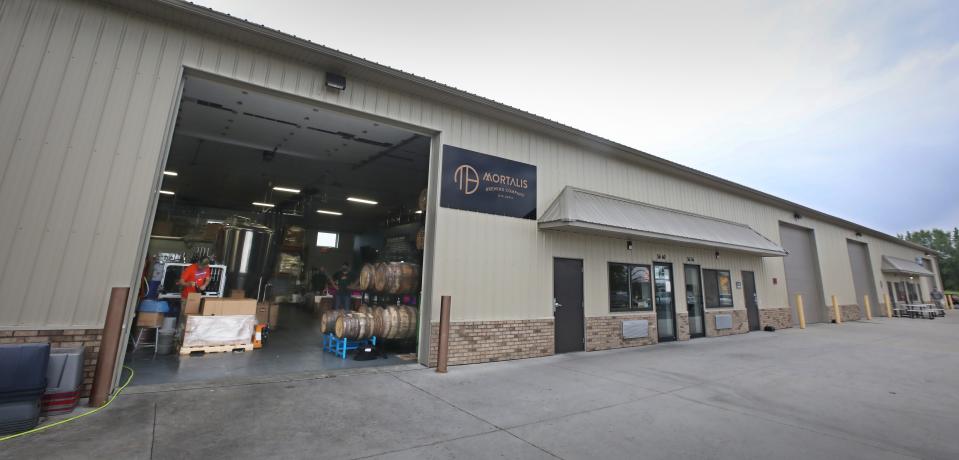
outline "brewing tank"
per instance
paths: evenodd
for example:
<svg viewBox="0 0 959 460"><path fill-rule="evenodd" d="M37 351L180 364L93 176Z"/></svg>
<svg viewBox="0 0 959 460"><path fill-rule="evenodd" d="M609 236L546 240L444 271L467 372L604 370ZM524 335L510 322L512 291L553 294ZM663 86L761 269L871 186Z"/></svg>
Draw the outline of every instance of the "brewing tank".
<svg viewBox="0 0 959 460"><path fill-rule="evenodd" d="M227 270L227 277L225 287L225 294L232 289L243 289L247 297L262 300L264 287L269 277L267 265L272 247L273 230L246 218L237 216L226 220L218 234L215 246L216 262L225 265Z"/></svg>

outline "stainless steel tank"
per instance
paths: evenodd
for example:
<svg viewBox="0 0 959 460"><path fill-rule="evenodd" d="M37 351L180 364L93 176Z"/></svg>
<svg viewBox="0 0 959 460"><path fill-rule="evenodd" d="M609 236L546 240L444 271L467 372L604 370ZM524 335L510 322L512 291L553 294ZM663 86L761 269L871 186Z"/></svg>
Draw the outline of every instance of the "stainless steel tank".
<svg viewBox="0 0 959 460"><path fill-rule="evenodd" d="M268 227L259 224L249 219L237 216L226 220L218 234L215 246L215 255L217 263L225 265L227 269L227 276L225 288L225 295L232 289L243 289L247 297L262 300L264 288L269 277L267 266L272 248L273 231Z"/></svg>

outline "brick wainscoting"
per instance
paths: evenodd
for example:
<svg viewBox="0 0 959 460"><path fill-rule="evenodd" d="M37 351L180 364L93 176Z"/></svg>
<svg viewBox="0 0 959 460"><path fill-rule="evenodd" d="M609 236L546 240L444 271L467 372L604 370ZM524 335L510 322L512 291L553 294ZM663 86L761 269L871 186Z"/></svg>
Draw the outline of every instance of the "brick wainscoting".
<svg viewBox="0 0 959 460"><path fill-rule="evenodd" d="M705 321L706 337L713 337L749 333L749 328L746 310L729 310L709 311L707 310L705 314ZM715 316L720 314L732 314L732 329L716 330Z"/></svg>
<svg viewBox="0 0 959 460"><path fill-rule="evenodd" d="M862 319L861 311L859 305L855 304L850 305L839 305L840 313L843 321L858 321ZM826 307L828 314L828 322L832 322L835 317L832 306L831 304Z"/></svg>
<svg viewBox="0 0 959 460"><path fill-rule="evenodd" d="M690 340L689 316L688 312L679 312L676 319L677 323L677 340L682 341Z"/></svg>
<svg viewBox="0 0 959 460"><path fill-rule="evenodd" d="M783 329L792 327L792 311L790 307L778 307L776 308L762 308L759 310L760 314L760 318L761 328L765 328L768 324L778 329Z"/></svg>
<svg viewBox="0 0 959 460"><path fill-rule="evenodd" d="M448 365L480 363L546 356L554 354L554 323L552 319L531 320L480 321L474 322L454 322L450 324ZM434 321L431 325L429 361L429 366L436 367L439 333L439 323Z"/></svg>
<svg viewBox="0 0 959 460"><path fill-rule="evenodd" d="M0 330L0 344L23 343L50 343L52 348L68 348L85 347L84 373L81 396L88 397L91 388L102 336L102 329L77 329L73 330Z"/></svg>
<svg viewBox="0 0 959 460"><path fill-rule="evenodd" d="M659 341L656 326L656 317L655 313L633 315L592 317L586 317L586 351L593 351L655 344ZM622 324L624 320L649 320L648 338L624 339L622 335Z"/></svg>

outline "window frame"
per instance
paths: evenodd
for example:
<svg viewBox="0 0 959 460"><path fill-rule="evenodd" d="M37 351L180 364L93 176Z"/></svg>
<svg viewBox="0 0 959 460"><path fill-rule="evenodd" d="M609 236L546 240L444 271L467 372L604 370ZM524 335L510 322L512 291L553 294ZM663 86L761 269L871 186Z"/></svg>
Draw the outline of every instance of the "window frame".
<svg viewBox="0 0 959 460"><path fill-rule="evenodd" d="M341 236L339 232L335 232L323 231L318 230L316 233L317 235L314 247L324 249L339 249L340 237ZM319 238L320 234L327 235L334 235L335 239L334 246L320 245Z"/></svg>
<svg viewBox="0 0 959 460"><path fill-rule="evenodd" d="M653 290L653 278L652 266L649 264L637 263L617 262L607 261L607 292L608 312L613 313L650 312L655 312L655 304ZM642 267L646 269L650 279L645 283L649 288L649 307L645 308L632 308L632 282L631 278L632 268ZM613 265L618 266L625 266L627 269L627 278L626 282L627 290L627 308L622 308L614 307L612 299L611 273Z"/></svg>
<svg viewBox="0 0 959 460"><path fill-rule="evenodd" d="M703 305L705 309L731 309L735 308L735 298L733 284L732 271L728 269L723 269L701 268L701 280L703 287ZM729 289L730 305L722 305L720 300L721 298L721 290L719 280L720 273L724 273L728 276L729 282ZM717 304L713 305L710 304L710 298L707 291L707 278L713 276L717 290Z"/></svg>

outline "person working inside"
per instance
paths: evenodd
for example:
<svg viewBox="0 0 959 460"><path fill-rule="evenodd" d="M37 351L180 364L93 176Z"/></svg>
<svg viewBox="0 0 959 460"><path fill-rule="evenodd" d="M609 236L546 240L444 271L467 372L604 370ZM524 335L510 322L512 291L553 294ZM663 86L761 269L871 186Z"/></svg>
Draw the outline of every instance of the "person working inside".
<svg viewBox="0 0 959 460"><path fill-rule="evenodd" d="M197 292L201 292L205 290L210 281L211 273L209 257L204 256L197 262L190 265L183 270L178 284L181 288L181 299L187 299L190 293Z"/></svg>
<svg viewBox="0 0 959 460"><path fill-rule="evenodd" d="M352 275L350 271L350 267L348 263L344 263L339 270L332 278L336 288L336 292L334 298L334 309L341 309L345 311L349 311L351 306L351 295L349 287L353 280Z"/></svg>

